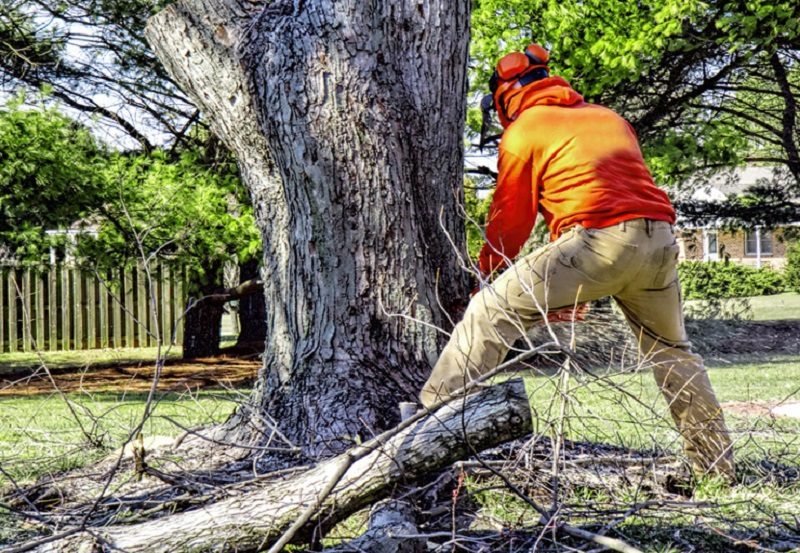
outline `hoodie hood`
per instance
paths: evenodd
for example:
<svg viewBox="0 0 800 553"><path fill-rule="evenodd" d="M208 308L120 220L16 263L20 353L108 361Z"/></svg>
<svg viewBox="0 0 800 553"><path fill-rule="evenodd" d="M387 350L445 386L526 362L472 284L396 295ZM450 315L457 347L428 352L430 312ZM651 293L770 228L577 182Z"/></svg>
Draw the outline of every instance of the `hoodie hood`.
<svg viewBox="0 0 800 553"><path fill-rule="evenodd" d="M552 105L571 106L584 102L583 96L574 90L566 80L557 76L552 76L534 82L523 87L509 89L501 93L496 100L497 111L501 123L505 129L525 110L538 105Z"/></svg>

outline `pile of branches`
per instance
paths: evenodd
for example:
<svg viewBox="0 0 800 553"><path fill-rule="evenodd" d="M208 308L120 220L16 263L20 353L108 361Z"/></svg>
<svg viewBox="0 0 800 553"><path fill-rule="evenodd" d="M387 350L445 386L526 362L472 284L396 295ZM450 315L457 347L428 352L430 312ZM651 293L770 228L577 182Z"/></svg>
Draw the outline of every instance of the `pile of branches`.
<svg viewBox="0 0 800 553"><path fill-rule="evenodd" d="M692 478L679 459L662 451L637 451L615 446L570 442L560 435L530 434L533 424L528 395L520 379L481 389L430 411L419 412L392 429L336 457L311 465L272 470L281 457L222 442L212 431L189 431L172 444L155 446L140 438L92 467L40 480L35 486L5 490L3 501L26 526L28 535L4 551L267 551L276 553L295 543L295 551L363 552L489 551L635 551L661 521L670 542L693 550L691 536L701 528L719 542L708 551L790 550L800 545L799 533L782 518L765 534L765 524L754 526L692 497ZM752 477L798 479L789 467L772 466L750 467Z"/></svg>

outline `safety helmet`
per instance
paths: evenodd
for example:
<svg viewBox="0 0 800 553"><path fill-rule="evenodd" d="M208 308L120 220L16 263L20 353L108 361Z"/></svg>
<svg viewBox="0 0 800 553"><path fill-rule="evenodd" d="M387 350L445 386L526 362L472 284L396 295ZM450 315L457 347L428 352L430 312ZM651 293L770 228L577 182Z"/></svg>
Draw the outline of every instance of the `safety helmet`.
<svg viewBox="0 0 800 553"><path fill-rule="evenodd" d="M496 67L489 81L490 94L484 96L481 102L481 106L484 117L481 134L481 147L485 142L484 127L488 128L491 117L491 110L496 108L501 124L505 129L511 122L511 118L507 112L508 104L512 92L533 82L549 76L548 64L550 57L548 51L540 45L533 43L527 46L523 52L513 52L504 56L497 62Z"/></svg>

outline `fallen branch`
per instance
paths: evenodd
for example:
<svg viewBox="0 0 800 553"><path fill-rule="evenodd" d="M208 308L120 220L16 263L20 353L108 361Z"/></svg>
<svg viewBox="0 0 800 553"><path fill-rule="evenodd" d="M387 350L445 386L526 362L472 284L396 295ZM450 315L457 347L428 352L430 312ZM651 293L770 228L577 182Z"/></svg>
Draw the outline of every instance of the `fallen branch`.
<svg viewBox="0 0 800 553"><path fill-rule="evenodd" d="M513 380L484 390L473 395L453 400L428 416L410 419L395 429L295 477L278 482L259 490L243 493L204 507L135 525L87 529L79 535L45 545L39 551L56 552L75 551L98 544L110 549L130 552L172 552L256 550L274 542L285 534L294 542L304 542L317 528L323 532L356 511L389 494L398 482L407 483L420 479L476 452L528 434L532 426L528 400L522 380ZM288 531L297 520L310 512L308 519L296 533Z"/></svg>
<svg viewBox="0 0 800 553"><path fill-rule="evenodd" d="M419 536L414 514L414 508L407 502L394 500L390 500L375 505L370 513L369 522L369 528L364 534L349 542L332 548L326 548L324 553L421 553L427 550L425 536Z"/></svg>
<svg viewBox="0 0 800 553"><path fill-rule="evenodd" d="M263 281L259 279L250 279L234 287L226 289L217 293L204 296L198 301L204 301L216 303L224 303L258 293L263 293Z"/></svg>

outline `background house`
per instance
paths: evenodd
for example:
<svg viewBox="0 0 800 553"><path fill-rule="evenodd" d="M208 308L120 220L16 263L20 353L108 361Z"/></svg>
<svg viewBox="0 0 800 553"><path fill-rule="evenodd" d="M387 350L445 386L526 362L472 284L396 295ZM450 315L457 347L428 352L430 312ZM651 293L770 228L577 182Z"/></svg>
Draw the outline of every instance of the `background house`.
<svg viewBox="0 0 800 553"><path fill-rule="evenodd" d="M786 261L787 243L787 232L790 227L800 227L800 202L798 202L797 217L794 222L782 225L757 225L751 228L732 228L732 220L714 220L701 224L695 223L679 218L677 225L681 260L712 261L726 259L734 262L757 267L770 266L774 268L782 268ZM715 175L706 182L694 187L688 199L702 202L721 203L732 196L741 196L750 188L772 181L776 177L777 171L774 167L751 167L737 168L730 173Z"/></svg>

